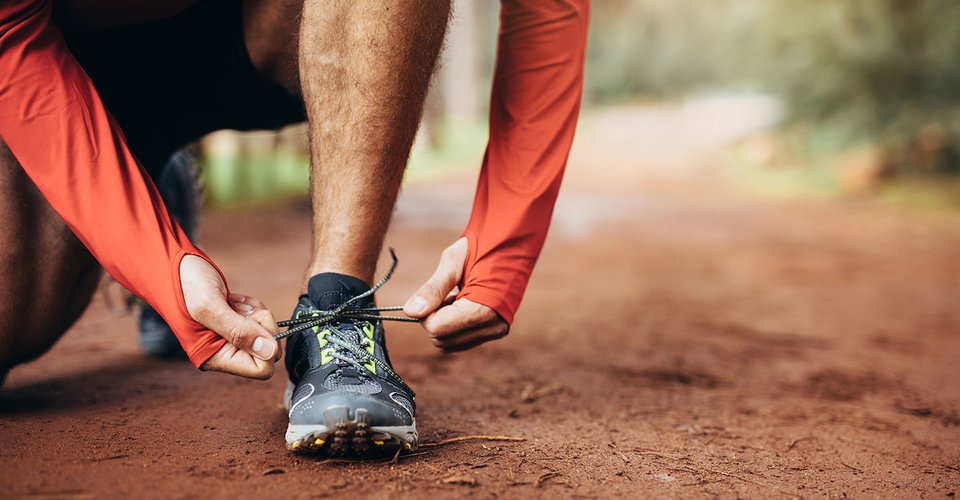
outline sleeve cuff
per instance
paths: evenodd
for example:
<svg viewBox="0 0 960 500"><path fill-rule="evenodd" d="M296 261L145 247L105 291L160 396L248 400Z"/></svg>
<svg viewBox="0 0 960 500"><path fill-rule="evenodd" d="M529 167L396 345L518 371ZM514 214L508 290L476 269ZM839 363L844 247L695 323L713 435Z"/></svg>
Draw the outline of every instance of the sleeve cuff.
<svg viewBox="0 0 960 500"><path fill-rule="evenodd" d="M466 299L483 305L491 308L502 318L506 321L508 325L512 325L515 313L515 308L493 291L486 290L478 286L466 286L458 295L457 299Z"/></svg>
<svg viewBox="0 0 960 500"><path fill-rule="evenodd" d="M202 258L217 270L226 287L226 280L221 270L211 259L202 252L197 249L190 252L181 249L174 260L173 278L176 289L177 311L178 317L172 320L165 317L178 339L191 362L199 368L225 345L227 341L192 318L186 306L180 275L181 260L188 255L192 255Z"/></svg>

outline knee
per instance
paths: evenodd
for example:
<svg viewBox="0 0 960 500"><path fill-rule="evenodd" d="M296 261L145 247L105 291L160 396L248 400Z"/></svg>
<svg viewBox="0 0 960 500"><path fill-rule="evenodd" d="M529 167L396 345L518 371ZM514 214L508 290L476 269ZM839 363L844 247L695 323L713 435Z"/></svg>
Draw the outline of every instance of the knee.
<svg viewBox="0 0 960 500"><path fill-rule="evenodd" d="M284 88L293 95L300 95L298 55L301 12L303 7L303 0L243 0L243 19L244 39L250 59L256 69Z"/></svg>
<svg viewBox="0 0 960 500"><path fill-rule="evenodd" d="M0 306L0 311L4 312L0 317L0 381L13 367L36 359L48 351L79 318L90 303L99 281L100 267L94 262L90 265L84 265L77 273L73 280L60 282L59 286L38 288L23 291L25 296L29 296L29 301L4 301Z"/></svg>
<svg viewBox="0 0 960 500"><path fill-rule="evenodd" d="M0 372L7 372L14 366L34 359L48 350L79 317L89 303L99 280L100 268L93 258L44 199L17 163L8 149L0 139L0 209L0 276L0 347Z"/></svg>

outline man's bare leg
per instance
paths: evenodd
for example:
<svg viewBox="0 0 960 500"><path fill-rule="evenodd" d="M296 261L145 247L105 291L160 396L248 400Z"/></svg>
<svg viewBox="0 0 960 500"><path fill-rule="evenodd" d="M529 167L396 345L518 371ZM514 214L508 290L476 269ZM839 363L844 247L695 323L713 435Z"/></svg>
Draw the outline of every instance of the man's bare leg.
<svg viewBox="0 0 960 500"><path fill-rule="evenodd" d="M298 82L308 115L311 144L311 188L314 223L312 258L306 276L312 298L299 300L295 315L299 318L315 318L319 307L333 307L341 295L329 295L338 292L355 295L372 283L376 264L418 124L427 87L440 49L449 12L449 0L409 0L386 2L306 0L303 5L298 44L298 78L283 77L284 65L270 64L270 44L247 44L253 63L289 88ZM290 414L285 440L290 451L367 455L400 449L416 449L418 440L412 391L395 374L386 359L383 332L377 322L335 323L311 336L303 333L289 337L286 347L289 382L284 400ZM363 339L355 347L351 345L352 331L363 331ZM368 298L356 307L370 307ZM315 274L336 273L311 279ZM273 0L282 8L284 0ZM252 11L246 4L245 16Z"/></svg>
<svg viewBox="0 0 960 500"><path fill-rule="evenodd" d="M312 256L306 278L326 271L354 276L370 284L418 125L428 84L441 46L449 14L449 0L412 0L381 2L306 0L303 6L299 45L299 77L310 125L314 230Z"/></svg>
<svg viewBox="0 0 960 500"><path fill-rule="evenodd" d="M100 267L39 192L4 143L0 141L0 210L0 325L0 383L8 370L16 365L36 358L48 350L79 317L88 305L99 279Z"/></svg>

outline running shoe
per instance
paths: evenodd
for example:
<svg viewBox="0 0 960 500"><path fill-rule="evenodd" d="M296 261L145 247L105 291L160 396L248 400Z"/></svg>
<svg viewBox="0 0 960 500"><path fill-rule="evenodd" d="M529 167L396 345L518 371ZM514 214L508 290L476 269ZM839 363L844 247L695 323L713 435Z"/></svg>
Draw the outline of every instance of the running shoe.
<svg viewBox="0 0 960 500"><path fill-rule="evenodd" d="M192 241L195 237L201 202L201 190L199 180L199 173L194 156L188 148L177 150L169 159L157 181L158 190L172 216L181 226ZM158 313L143 301L138 301L140 305L137 324L139 344L146 355L159 358L181 357L186 359L186 355L172 330Z"/></svg>
<svg viewBox="0 0 960 500"><path fill-rule="evenodd" d="M288 334L285 361L289 379L284 401L290 418L285 440L289 451L341 456L376 456L404 450L416 450L418 443L415 416L415 394L393 369L387 352L382 319L409 319L381 317L379 312L398 308L376 309L372 293L388 279L390 274L373 289L357 278L335 273L323 273L310 278L307 295L301 296L291 320L279 325L292 327L283 335Z"/></svg>

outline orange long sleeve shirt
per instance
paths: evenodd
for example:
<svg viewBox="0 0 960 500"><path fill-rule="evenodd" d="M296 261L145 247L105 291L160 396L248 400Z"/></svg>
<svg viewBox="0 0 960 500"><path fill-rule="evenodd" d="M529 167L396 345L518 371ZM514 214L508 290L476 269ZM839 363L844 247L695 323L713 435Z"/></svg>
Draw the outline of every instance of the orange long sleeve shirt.
<svg viewBox="0 0 960 500"><path fill-rule="evenodd" d="M226 341L191 318L185 306L179 278L179 265L183 256L193 254L214 263L190 241L167 212L152 181L130 152L118 126L105 108L93 84L66 48L62 35L52 21L50 0L6 0L0 7L0 135L46 199L112 277L153 306L170 325L193 363L198 367L221 348ZM461 296L490 307L511 322L544 241L572 139L579 107L587 26L587 0L551 1L504 1L497 63L490 117L490 141L481 172L473 214L464 235L471 241Z"/></svg>
<svg viewBox="0 0 960 500"><path fill-rule="evenodd" d="M470 242L462 289L458 296L490 307L508 322L512 322L547 234L578 119L583 81L583 68L587 39L589 0L545 0L541 1L503 0L498 52L492 92L489 122L489 141L481 171L471 217L464 234Z"/></svg>
<svg viewBox="0 0 960 500"><path fill-rule="evenodd" d="M152 181L129 151L121 131L102 103L93 84L67 49L61 34L51 19L50 1L28 0L5 0L0 6L0 136L47 200L99 262L117 281L141 297L158 311L172 328L192 362L199 366L223 346L223 339L194 320L186 310L179 278L179 263L184 255L193 254L209 260L189 239L168 213Z"/></svg>

